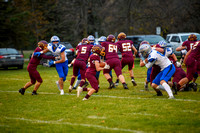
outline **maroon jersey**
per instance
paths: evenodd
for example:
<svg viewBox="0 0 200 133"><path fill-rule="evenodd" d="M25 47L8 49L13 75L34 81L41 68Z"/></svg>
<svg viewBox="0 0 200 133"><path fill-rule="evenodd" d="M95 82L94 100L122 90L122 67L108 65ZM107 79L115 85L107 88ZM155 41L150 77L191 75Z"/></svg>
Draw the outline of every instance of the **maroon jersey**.
<svg viewBox="0 0 200 133"><path fill-rule="evenodd" d="M90 44L87 45L79 45L75 48L78 50L78 54L76 58L76 59L85 61L86 63L90 55L92 47L94 46Z"/></svg>
<svg viewBox="0 0 200 133"><path fill-rule="evenodd" d="M195 59L195 60L199 60L200 56L200 41L196 41L194 45L193 44L192 49L190 55L189 54L188 58L191 57Z"/></svg>
<svg viewBox="0 0 200 133"><path fill-rule="evenodd" d="M133 42L130 40L121 40L117 42L118 46L119 46L119 50L122 54L122 58L127 58L128 57L133 58L132 48L133 46Z"/></svg>
<svg viewBox="0 0 200 133"><path fill-rule="evenodd" d="M96 53L92 53L94 54L90 55L88 62L88 67L86 71L87 74L88 72L94 74L92 75L96 75L97 70L96 72L95 61L96 61L100 62L100 58Z"/></svg>
<svg viewBox="0 0 200 133"><path fill-rule="evenodd" d="M36 69L39 64L41 59L43 58L48 59L54 59L56 58L52 56L48 56L44 54L41 54L40 57L34 56L32 56L28 65L28 68L31 69ZM41 49L38 47L37 47L34 52L39 52L43 50Z"/></svg>
<svg viewBox="0 0 200 133"><path fill-rule="evenodd" d="M41 54L40 57L34 56L32 56L27 68L27 70L28 70L32 85L33 84L35 84L36 80L41 83L43 82L43 81L39 73L36 69L39 64L41 59L43 58L48 59L55 59L55 57L51 56L46 56L48 55ZM38 47L37 47L34 52L39 52L43 50L41 49Z"/></svg>
<svg viewBox="0 0 200 133"><path fill-rule="evenodd" d="M105 56L106 60L116 58L120 59L119 58L117 53L118 49L118 45L116 43L108 42L102 42L101 46L102 44L102 47L106 48L105 49Z"/></svg>
<svg viewBox="0 0 200 133"><path fill-rule="evenodd" d="M183 46L185 46L187 51L188 52L192 47L192 45L196 42L194 41L184 41L182 45Z"/></svg>

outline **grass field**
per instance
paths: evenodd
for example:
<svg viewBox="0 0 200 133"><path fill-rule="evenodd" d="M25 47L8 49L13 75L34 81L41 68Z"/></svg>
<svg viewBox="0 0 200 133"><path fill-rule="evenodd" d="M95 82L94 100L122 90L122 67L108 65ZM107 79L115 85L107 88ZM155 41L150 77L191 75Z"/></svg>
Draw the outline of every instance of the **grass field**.
<svg viewBox="0 0 200 133"><path fill-rule="evenodd" d="M149 91L144 91L144 81L146 74L146 68L141 68L138 66L139 62L135 62L134 75L135 73L135 79L138 84L136 87L133 87L126 68L123 69L123 74L128 84L129 90L124 90L121 83L117 88L110 90L107 89L109 85L101 72L100 77L100 89L98 93L91 96L88 101L82 101L87 92L83 92L79 98L76 97L76 92L74 91L70 94L68 93L68 89L72 72L72 68L69 68L69 72L64 87L65 95L60 95L55 82L58 78L55 68L49 68L38 65L38 69L44 81L38 91L39 95L33 97L31 94L33 87L28 88L24 95L19 94L18 91L29 79L28 73L26 69L28 63L26 62L23 70L0 70L1 79L0 84L0 129L1 133L8 132L67 132L71 133L75 132L86 133L100 132L104 133L117 132L183 132L193 132L200 133L200 92L181 92L176 95L176 99L168 99L167 93L163 92L164 96L158 97L151 87ZM196 82L200 85L200 79ZM113 72L115 82L116 77Z"/></svg>

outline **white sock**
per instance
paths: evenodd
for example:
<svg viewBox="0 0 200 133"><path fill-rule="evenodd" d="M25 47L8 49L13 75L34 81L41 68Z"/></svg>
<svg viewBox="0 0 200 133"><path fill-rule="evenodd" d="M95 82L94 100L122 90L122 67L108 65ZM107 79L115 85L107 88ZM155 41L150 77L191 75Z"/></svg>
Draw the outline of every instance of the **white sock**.
<svg viewBox="0 0 200 133"><path fill-rule="evenodd" d="M74 86L76 88L77 88L81 81L82 80L77 80Z"/></svg>
<svg viewBox="0 0 200 133"><path fill-rule="evenodd" d="M163 83L162 85L165 89L170 97L174 95L173 94L170 87L167 83Z"/></svg>

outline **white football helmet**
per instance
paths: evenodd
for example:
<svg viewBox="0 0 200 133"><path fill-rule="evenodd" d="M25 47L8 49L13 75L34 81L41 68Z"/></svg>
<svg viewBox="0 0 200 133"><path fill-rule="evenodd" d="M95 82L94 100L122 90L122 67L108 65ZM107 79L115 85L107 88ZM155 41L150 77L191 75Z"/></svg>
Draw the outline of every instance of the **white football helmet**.
<svg viewBox="0 0 200 133"><path fill-rule="evenodd" d="M58 47L60 42L60 40L58 36L52 36L51 38L51 42L54 46ZM52 43L54 42L59 42L57 43Z"/></svg>
<svg viewBox="0 0 200 133"><path fill-rule="evenodd" d="M141 55L145 58L147 58L148 54L149 55L151 51L152 50L150 45L148 44L142 44L139 48L139 53L141 53Z"/></svg>
<svg viewBox="0 0 200 133"><path fill-rule="evenodd" d="M161 48L163 48L167 47L167 43L165 41L161 41L158 43Z"/></svg>

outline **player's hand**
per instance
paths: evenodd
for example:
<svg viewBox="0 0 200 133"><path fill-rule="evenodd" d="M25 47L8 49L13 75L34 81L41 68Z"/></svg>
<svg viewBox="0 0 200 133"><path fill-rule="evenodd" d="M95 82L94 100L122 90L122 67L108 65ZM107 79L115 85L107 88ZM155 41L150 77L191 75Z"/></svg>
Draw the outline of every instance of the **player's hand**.
<svg viewBox="0 0 200 133"><path fill-rule="evenodd" d="M177 62L175 63L177 67L181 67L181 63L179 62Z"/></svg>
<svg viewBox="0 0 200 133"><path fill-rule="evenodd" d="M110 67L107 63L104 67L104 69L110 69Z"/></svg>
<svg viewBox="0 0 200 133"><path fill-rule="evenodd" d="M54 63L54 61L52 60L49 61L49 66L53 65Z"/></svg>
<svg viewBox="0 0 200 133"><path fill-rule="evenodd" d="M68 64L68 67L71 67L72 64Z"/></svg>
<svg viewBox="0 0 200 133"><path fill-rule="evenodd" d="M41 54L40 52L35 52L34 55L35 56L39 57Z"/></svg>

